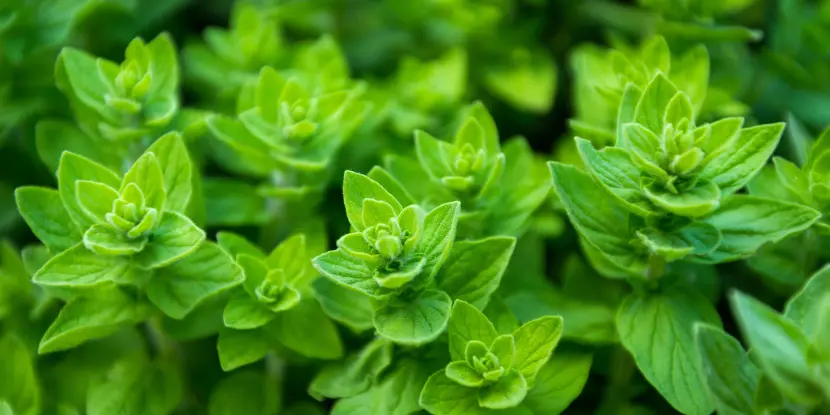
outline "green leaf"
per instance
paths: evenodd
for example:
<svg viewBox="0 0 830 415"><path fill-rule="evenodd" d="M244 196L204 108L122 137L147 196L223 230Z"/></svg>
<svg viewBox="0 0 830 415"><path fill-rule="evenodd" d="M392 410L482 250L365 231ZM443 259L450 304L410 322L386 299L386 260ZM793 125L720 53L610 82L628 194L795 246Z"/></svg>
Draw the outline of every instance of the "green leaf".
<svg viewBox="0 0 830 415"><path fill-rule="evenodd" d="M595 178L613 195L631 211L640 216L648 216L656 213L651 203L644 195L640 183L641 175L640 170L632 161L627 151L609 146L598 152L590 141L576 137L576 146L586 167Z"/></svg>
<svg viewBox="0 0 830 415"><path fill-rule="evenodd" d="M721 239L719 231L713 226L703 222L693 222L677 230L668 233L648 228L637 232L639 238L652 254L659 255L669 261L684 259L687 255L707 255L719 246Z"/></svg>
<svg viewBox="0 0 830 415"><path fill-rule="evenodd" d="M475 340L483 343L489 345L494 341L498 334L494 326L486 316L474 306L462 300L456 300L453 305L450 319L448 325L449 347L452 360L457 361L464 360L465 356L465 350L469 341Z"/></svg>
<svg viewBox="0 0 830 415"><path fill-rule="evenodd" d="M396 214L400 213L403 207L391 194L378 183L367 176L351 171L346 171L344 175L343 185L344 201L346 212L349 222L356 230L361 231L365 228L362 219L363 200L370 198L385 202L392 206Z"/></svg>
<svg viewBox="0 0 830 415"><path fill-rule="evenodd" d="M116 199L120 196L117 190L102 183L84 180L79 180L75 182L77 198L79 205L84 213L95 223L106 223L106 214L113 212L113 205Z"/></svg>
<svg viewBox="0 0 830 415"><path fill-rule="evenodd" d="M143 250L146 245L147 240L143 238L134 240L127 239L116 233L117 231L108 225L96 224L91 227L84 233L83 242L84 246L95 254L105 256L133 255Z"/></svg>
<svg viewBox="0 0 830 415"><path fill-rule="evenodd" d="M360 259L347 255L340 250L327 252L312 259L312 263L314 267L319 273L328 278L333 282L346 288L361 292L371 297L379 298L386 294L373 277L373 271Z"/></svg>
<svg viewBox="0 0 830 415"><path fill-rule="evenodd" d="M0 415L15 415L11 407L8 403L4 401L0 401Z"/></svg>
<svg viewBox="0 0 830 415"><path fill-rule="evenodd" d="M393 367L389 369L375 385L366 391L356 396L339 400L332 410L331 415L407 415L419 412L418 397L424 384L432 369L430 364L409 358L404 358L395 363Z"/></svg>
<svg viewBox="0 0 830 415"><path fill-rule="evenodd" d="M221 248L227 252L232 258L237 259L240 254L247 254L264 261L266 256L260 248L243 237L232 232L226 231L219 231L216 235L217 242Z"/></svg>
<svg viewBox="0 0 830 415"><path fill-rule="evenodd" d="M302 234L295 234L283 241L270 253L265 261L269 269L281 269L285 272L286 280L291 283L298 285L298 280L308 276L310 268L309 266L310 258L307 253L306 246L306 236Z"/></svg>
<svg viewBox="0 0 830 415"><path fill-rule="evenodd" d="M147 245L135 258L136 264L145 269L154 269L167 266L192 254L201 246L205 239L205 233L188 218L180 213L169 211L162 212L160 221L157 227L153 232Z"/></svg>
<svg viewBox="0 0 830 415"><path fill-rule="evenodd" d="M167 315L180 320L201 302L211 296L228 289L242 282L244 278L241 270L226 253L213 242L205 242L193 253L167 267L159 269L147 285L147 298Z"/></svg>
<svg viewBox="0 0 830 415"><path fill-rule="evenodd" d="M749 414L755 413L754 400L757 385L760 380L760 373L738 341L720 329L711 325L698 322L695 326L695 336L701 360L701 367L705 382L717 408L718 413Z"/></svg>
<svg viewBox="0 0 830 415"><path fill-rule="evenodd" d="M465 387L447 377L443 370L442 370L429 377L421 392L419 400L420 406L430 413L446 415L485 415L490 413L490 410L480 407L477 395L477 389Z"/></svg>
<svg viewBox="0 0 830 415"><path fill-rule="evenodd" d="M538 373L536 377L535 386L528 393L522 404L537 414L553 415L561 413L580 395L588 379L592 362L592 357L589 353L577 352L567 352L557 351Z"/></svg>
<svg viewBox="0 0 830 415"><path fill-rule="evenodd" d="M32 278L35 283L46 286L61 287L89 287L111 281L126 279L125 275L134 275L133 266L127 258L123 257L101 256L90 251L80 243L51 258Z"/></svg>
<svg viewBox="0 0 830 415"><path fill-rule="evenodd" d="M49 327L41 340L38 350L39 354L45 354L76 347L90 340L101 338L111 335L121 328L137 324L150 316L151 309L147 304L137 300L114 286L109 285L74 298L63 307L55 320Z"/></svg>
<svg viewBox="0 0 830 415"><path fill-rule="evenodd" d="M820 218L821 214L809 207L786 202L745 195L733 195L725 200L715 212L703 220L715 227L721 232L722 238L721 244L711 253L702 259L707 262L717 263L735 260L754 254L763 244L778 241L792 234L805 230Z"/></svg>
<svg viewBox="0 0 830 415"><path fill-rule="evenodd" d="M417 297L410 300L398 299L391 300L381 307L376 309L373 318L374 325L380 335L394 342L407 345L417 345L429 342L438 337L447 326L450 316L452 301L446 293L438 290L429 289L419 293Z"/></svg>
<svg viewBox="0 0 830 415"><path fill-rule="evenodd" d="M553 58L545 52L532 52L522 49L513 52L511 60L496 67L485 69L484 78L485 85L492 93L518 109L532 113L543 114L547 113L552 105L556 92L557 69Z"/></svg>
<svg viewBox="0 0 830 415"><path fill-rule="evenodd" d="M765 164L777 146L785 126L782 122L774 124L768 124L742 129L738 138L735 142L733 148L724 152L707 163L698 174L698 178L711 181L719 187L724 195L733 193L746 185L752 178Z"/></svg>
<svg viewBox="0 0 830 415"><path fill-rule="evenodd" d="M392 363L392 343L380 338L376 338L370 342L357 353L349 356L342 361L332 363L323 368L314 378L309 386L309 394L321 400L325 397L330 398L348 398L362 393L374 384L378 376Z"/></svg>
<svg viewBox="0 0 830 415"><path fill-rule="evenodd" d="M174 366L161 362L148 362L144 357L128 357L119 361L108 372L105 377L92 385L89 390L86 408L86 413L90 415L110 415L115 413L127 415L166 415L172 413L183 398L183 382Z"/></svg>
<svg viewBox="0 0 830 415"><path fill-rule="evenodd" d="M275 381L260 373L249 371L242 371L231 375L221 380L213 389L210 394L210 399L208 403L208 415L232 415L241 413L255 415L271 415L276 413L280 406L282 398L276 391L278 386Z"/></svg>
<svg viewBox="0 0 830 415"><path fill-rule="evenodd" d="M220 330L217 342L217 350L221 366L224 371L230 371L263 359L268 354L271 349L272 341L267 334L267 328L261 328L252 330L244 330L224 329Z"/></svg>
<svg viewBox="0 0 830 415"><path fill-rule="evenodd" d="M799 402L810 402L820 400L821 392L818 384L814 383L808 355L811 345L804 332L791 321L785 318L768 306L745 294L735 291L730 298L735 315L742 333L765 375L787 396Z"/></svg>
<svg viewBox="0 0 830 415"><path fill-rule="evenodd" d="M270 328L275 336L282 344L297 353L307 357L328 360L341 359L344 353L343 345L336 327L323 311L318 302L314 298L302 300L293 308L277 314Z"/></svg>
<svg viewBox="0 0 830 415"><path fill-rule="evenodd" d="M13 409L15 414L24 415L37 415L40 411L40 391L36 378L33 358L29 353L25 344L13 334L7 333L0 340L0 353L3 357L0 361L0 379L4 380L0 385L0 401L4 401Z"/></svg>
<svg viewBox="0 0 830 415"><path fill-rule="evenodd" d="M415 199L398 179L397 179L388 171L379 166L374 166L367 175L371 179L375 181L383 187L395 198L400 202L402 206L408 206L417 203Z"/></svg>
<svg viewBox="0 0 830 415"><path fill-rule="evenodd" d="M451 143L438 139L427 133L417 129L414 134L415 148L418 161L426 172L428 173L431 179L437 181L444 177L455 175L450 164L454 148ZM479 125L479 131L483 132Z"/></svg>
<svg viewBox="0 0 830 415"><path fill-rule="evenodd" d="M223 317L224 326L238 330L248 330L258 328L267 324L275 318L276 314L259 301L253 298L245 290L236 290L231 296L224 310Z"/></svg>
<svg viewBox="0 0 830 415"><path fill-rule="evenodd" d="M515 407L521 403L527 394L528 387L527 382L523 376L519 373L515 371L501 377L494 383L484 386L478 390L478 402L481 407L493 409L503 409Z"/></svg>
<svg viewBox="0 0 830 415"><path fill-rule="evenodd" d="M75 181L80 180L85 180L102 183L112 188L120 188L122 180L117 174L107 168L84 157L68 152L64 152L61 157L60 165L57 171L58 191L68 214L77 225L79 229L85 230L94 223L85 213L78 201Z"/></svg>
<svg viewBox="0 0 830 415"><path fill-rule="evenodd" d="M15 189L15 197L18 210L34 234L53 252L58 252L69 248L81 241L81 234L64 207L58 191L46 188L30 186Z"/></svg>
<svg viewBox="0 0 830 415"><path fill-rule="evenodd" d="M644 90L642 96L637 104L635 111L634 121L648 128L649 130L658 134L663 132L663 118L664 112L672 98L678 93L677 87L662 73L658 73L648 84Z"/></svg>
<svg viewBox="0 0 830 415"><path fill-rule="evenodd" d="M316 298L327 315L338 322L345 325L355 332L362 332L370 329L374 327L372 319L373 311L371 304L370 297L361 292L349 289L341 285L337 284L326 278L319 278L313 281L312 286Z"/></svg>
<svg viewBox="0 0 830 415"><path fill-rule="evenodd" d="M211 226L235 226L264 224L268 220L266 208L266 199L258 193L256 187L238 180L221 178L206 178L203 183L203 192L205 197L207 224Z"/></svg>
<svg viewBox="0 0 830 415"><path fill-rule="evenodd" d="M629 228L629 214L618 206L615 200L589 176L574 167L554 162L549 164L553 178L554 190L562 202L573 225L588 243L615 264L633 273L645 270L645 258L629 246L634 236Z"/></svg>
<svg viewBox="0 0 830 415"><path fill-rule="evenodd" d="M710 414L714 408L703 380L698 352L694 342L693 329L694 322L703 322L720 326L720 320L713 306L701 295L694 291L684 291L676 289L660 293L652 293L643 295L631 294L621 304L616 318L618 332L623 345L633 356L638 367L646 378L674 408L685 414Z"/></svg>
<svg viewBox="0 0 830 415"><path fill-rule="evenodd" d="M676 215L696 218L704 216L712 212L718 207L721 197L721 193L717 186L713 183L701 180L697 182L693 188L677 193L672 193L658 184L654 184L643 188L645 196L653 203L663 209Z"/></svg>
<svg viewBox="0 0 830 415"><path fill-rule="evenodd" d="M442 267L436 279L439 288L449 294L451 298L465 301L482 308L486 305L490 297L498 287L502 276L510 260L515 244L515 238L509 237L492 237L475 241L461 241L454 244L447 260Z"/></svg>
<svg viewBox="0 0 830 415"><path fill-rule="evenodd" d="M828 328L820 326L821 320L821 310L823 298L830 292L830 266L825 266L814 273L799 291L793 295L787 303L784 312L784 316L798 324L807 336L812 336L818 335L820 331L826 331Z"/></svg>
<svg viewBox="0 0 830 415"><path fill-rule="evenodd" d="M251 371L240 371L220 380L218 384L212 389L208 404L208 415L232 415L239 414L262 415L272 415L277 413L282 399L280 393L275 393L278 389L276 382L263 374Z"/></svg>
<svg viewBox="0 0 830 415"><path fill-rule="evenodd" d="M166 193L165 210L183 213L187 208L191 198L192 188L193 164L179 132L170 132L158 138L146 151L155 155L162 170L164 187Z"/></svg>
<svg viewBox="0 0 830 415"><path fill-rule="evenodd" d="M423 225L422 234L419 239L416 251L420 253L425 257L426 261L424 268L425 274L430 277L434 276L449 256L455 236L460 208L460 202L449 202L436 207L425 215Z"/></svg>
<svg viewBox="0 0 830 415"><path fill-rule="evenodd" d="M166 201L166 194L162 169L157 158L153 153L145 152L132 166L124 176L119 192L123 193L127 186L132 183L136 185L143 193L147 206L155 209L161 213Z"/></svg>
<svg viewBox="0 0 830 415"><path fill-rule="evenodd" d="M475 388L481 387L484 383L485 379L472 367L465 361L453 361L446 367L445 372L448 377L454 381L466 387Z"/></svg>
<svg viewBox="0 0 830 415"><path fill-rule="evenodd" d="M533 385L535 377L541 368L546 364L557 345L563 332L563 319L558 316L546 316L525 323L512 333L515 340L517 353L514 362L514 369L520 373L527 381L529 385Z"/></svg>
<svg viewBox="0 0 830 415"><path fill-rule="evenodd" d="M113 152L111 147L107 146L103 138L89 136L79 129L73 122L54 119L40 119L35 126L35 143L38 155L51 172L57 171L60 163L61 155L65 150L97 161L109 168L119 168L121 161L121 152Z"/></svg>

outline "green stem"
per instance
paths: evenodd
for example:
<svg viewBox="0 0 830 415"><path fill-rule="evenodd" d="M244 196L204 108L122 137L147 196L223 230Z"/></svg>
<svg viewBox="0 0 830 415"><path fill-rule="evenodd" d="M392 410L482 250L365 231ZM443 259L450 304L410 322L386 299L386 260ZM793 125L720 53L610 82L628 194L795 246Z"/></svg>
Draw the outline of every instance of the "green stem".
<svg viewBox="0 0 830 415"><path fill-rule="evenodd" d="M156 356L167 361L178 363L178 346L176 342L168 337L164 332L162 325L162 318L159 314L150 318L145 324L145 331L150 344Z"/></svg>
<svg viewBox="0 0 830 415"><path fill-rule="evenodd" d="M636 372L636 367L630 354L622 346L616 346L611 357L611 371L609 375L608 384L603 394L601 404L596 413L603 415L620 413L626 407L629 400L631 382L632 378Z"/></svg>

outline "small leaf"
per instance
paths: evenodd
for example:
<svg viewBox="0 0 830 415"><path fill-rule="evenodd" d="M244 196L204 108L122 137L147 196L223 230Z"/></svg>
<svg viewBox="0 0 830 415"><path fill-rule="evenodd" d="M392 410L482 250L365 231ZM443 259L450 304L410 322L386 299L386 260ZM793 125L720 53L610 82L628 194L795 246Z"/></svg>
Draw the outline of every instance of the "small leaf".
<svg viewBox="0 0 830 415"><path fill-rule="evenodd" d="M648 216L656 213L652 205L643 194L640 183L641 174L639 168L632 162L631 157L627 152L619 148L607 147L600 151L595 150L592 143L587 140L576 138L576 146L585 165L604 187L614 195L634 213L640 216Z"/></svg>
<svg viewBox="0 0 830 415"><path fill-rule="evenodd" d="M113 211L113 202L120 197L117 190L102 183L85 180L79 180L75 182L77 198L78 203L84 213L95 223L106 223L106 214Z"/></svg>
<svg viewBox="0 0 830 415"><path fill-rule="evenodd" d="M374 327L372 320L373 310L371 304L370 297L361 292L346 288L333 282L326 278L318 278L313 281L312 286L316 298L327 315L338 322L348 327L355 332L362 332L370 329Z"/></svg>
<svg viewBox="0 0 830 415"><path fill-rule="evenodd" d="M678 92L677 87L662 73L658 73L648 84L644 90L642 96L637 104L635 111L634 121L646 127L653 132L659 133L663 131L663 118L664 112L672 99Z"/></svg>
<svg viewBox="0 0 830 415"><path fill-rule="evenodd" d="M110 285L74 298L63 307L55 320L49 327L41 340L38 350L39 354L50 353L76 347L90 340L106 337L112 334L121 328L134 325L149 317L152 309L145 303L140 302L114 286Z"/></svg>
<svg viewBox="0 0 830 415"><path fill-rule="evenodd" d="M765 375L786 395L800 402L809 402L819 400L821 395L819 385L813 382L808 354L810 343L804 332L791 321L783 317L768 306L749 296L735 290L730 299L741 331Z"/></svg>
<svg viewBox="0 0 830 415"><path fill-rule="evenodd" d="M183 398L183 385L180 376L173 366L160 362L148 362L144 357L126 357L119 361L98 381L91 385L87 395L86 413L90 415L110 415L116 413L126 415L167 415L175 409Z"/></svg>
<svg viewBox="0 0 830 415"><path fill-rule="evenodd" d="M147 206L155 209L160 212L162 211L166 200L166 194L162 169L156 156L150 152L145 152L132 166L128 172L124 176L119 192L122 193L129 184L133 183L143 192Z"/></svg>
<svg viewBox="0 0 830 415"><path fill-rule="evenodd" d="M240 254L245 254L250 255L260 260L264 260L266 256L259 247L241 236L232 232L226 231L221 231L216 234L217 242L221 248L227 252L232 258L237 259Z"/></svg>
<svg viewBox="0 0 830 415"><path fill-rule="evenodd" d="M347 216L352 226L360 232L365 228L362 221L362 216L363 200L369 198L385 202L392 206L396 214L400 212L403 208L399 202L385 189L378 183L364 175L346 170L343 183L344 201Z"/></svg>
<svg viewBox="0 0 830 415"><path fill-rule="evenodd" d="M725 200L715 212L703 220L719 230L722 236L721 244L711 253L702 259L706 262L717 263L735 260L754 254L763 244L778 241L794 233L802 231L810 226L821 217L820 213L808 207L791 203L745 195L733 195Z"/></svg>
<svg viewBox="0 0 830 415"><path fill-rule="evenodd" d="M357 396L339 400L331 411L332 415L405 415L416 413L420 410L418 403L418 397L427 378L434 365L422 361L409 358L404 358L395 363L391 369L378 380L377 384Z"/></svg>
<svg viewBox="0 0 830 415"><path fill-rule="evenodd" d="M238 290L231 295L224 310L223 317L224 326L238 330L248 330L261 327L267 324L275 318L276 314L260 302L253 298L243 290Z"/></svg>
<svg viewBox="0 0 830 415"><path fill-rule="evenodd" d="M484 386L478 390L478 401L480 406L484 408L497 409L504 409L514 407L520 404L524 399L527 394L528 387L527 382L520 373L514 371L500 378L494 383Z"/></svg>
<svg viewBox="0 0 830 415"><path fill-rule="evenodd" d="M628 226L629 220L628 212L620 208L614 199L589 176L572 166L551 162L549 166L553 177L554 190L562 202L571 221L586 241L611 261L621 267L633 273L642 272L645 268L645 258L630 247L630 242L634 236Z"/></svg>
<svg viewBox="0 0 830 415"><path fill-rule="evenodd" d="M450 316L452 302L448 295L442 291L436 290L425 290L412 300L393 299L385 305L375 310L373 321L378 333L394 342L409 345L416 345L430 342L440 335L447 326Z"/></svg>
<svg viewBox="0 0 830 415"><path fill-rule="evenodd" d="M90 251L80 243L54 256L32 277L34 282L41 285L59 287L87 287L121 279L126 275L133 273L131 264L128 259L123 257L101 256Z"/></svg>
<svg viewBox="0 0 830 415"><path fill-rule="evenodd" d="M41 410L40 395L40 390L37 382L33 358L27 350L27 346L17 337L10 332L0 337L0 355L4 357L0 361L0 379L4 380L0 385L0 403L4 402L19 415L37 415Z"/></svg>
<svg viewBox="0 0 830 415"><path fill-rule="evenodd" d="M695 218L707 215L716 209L720 203L721 193L717 186L713 183L701 180L696 183L694 187L677 193L673 193L659 185L655 184L644 187L644 195L654 204L667 211L680 216L685 216Z"/></svg>
<svg viewBox="0 0 830 415"><path fill-rule="evenodd" d="M449 256L455 237L460 207L460 203L456 201L447 203L440 205L425 215L423 225L422 235L420 236L416 250L425 257L426 261L424 268L424 273L430 278L434 276Z"/></svg>
<svg viewBox="0 0 830 415"><path fill-rule="evenodd" d="M482 342L487 345L491 344L496 338L498 334L493 325L482 312L472 305L462 300L456 300L453 306L450 320L448 325L449 345L451 357L454 362L465 359L465 352L468 342L475 340Z"/></svg>
<svg viewBox="0 0 830 415"><path fill-rule="evenodd" d="M825 266L814 273L798 292L793 295L787 303L784 312L784 316L798 324L808 336L813 336L817 335L822 331L827 331L827 328L820 325L821 321L821 310L823 298L830 292L830 266Z"/></svg>
<svg viewBox="0 0 830 415"><path fill-rule="evenodd" d="M200 303L207 298L241 283L244 278L241 270L226 253L213 242L205 242L193 253L167 267L159 269L150 281L147 287L147 298L167 315L176 319L181 319Z"/></svg>
<svg viewBox="0 0 830 415"><path fill-rule="evenodd" d="M592 362L592 355L585 353L557 351L541 369L536 377L535 386L529 391L527 396L522 403L536 414L555 414L564 413L570 403L580 395L588 379Z"/></svg>
<svg viewBox="0 0 830 415"><path fill-rule="evenodd" d="M323 311L316 299L304 299L294 307L281 313L277 313L272 325L267 327L282 344L295 352L307 357L319 359L332 360L341 359L344 353L343 345L336 327Z"/></svg>
<svg viewBox="0 0 830 415"><path fill-rule="evenodd" d="M672 290L666 292L642 295L632 294L627 297L620 306L616 320L621 343L633 356L640 370L646 378L675 409L686 414L708 414L712 412L713 406L701 375L700 361L693 335L693 324L699 321L719 325L720 321L716 311L706 298L693 291Z"/></svg>
<svg viewBox="0 0 830 415"><path fill-rule="evenodd" d="M484 383L485 379L465 361L453 361L446 367L445 372L446 376L460 385L471 388L476 388L481 387Z"/></svg>
<svg viewBox="0 0 830 415"><path fill-rule="evenodd" d="M558 316L546 316L525 323L520 328L513 332L517 351L513 367L532 385L538 372L549 360L561 337L563 329L563 319Z"/></svg>
<svg viewBox="0 0 830 415"><path fill-rule="evenodd" d="M224 371L230 371L263 359L267 355L271 348L268 337L264 328L250 330L242 330L226 329L220 330L217 342L217 350L221 366Z"/></svg>
<svg viewBox="0 0 830 415"><path fill-rule="evenodd" d="M454 244L447 260L442 267L436 279L439 288L449 294L451 298L462 300L482 308L486 305L490 297L498 287L502 276L509 263L515 244L515 238L509 237L492 237L475 241L462 241Z"/></svg>
<svg viewBox="0 0 830 415"><path fill-rule="evenodd" d="M277 413L281 403L282 398L280 394L274 392L279 390L275 380L269 379L266 375L252 371L240 371L222 379L212 389L208 404L207 415L233 415L238 414L261 415L271 415Z"/></svg>
<svg viewBox="0 0 830 415"><path fill-rule="evenodd" d="M191 199L193 167L189 154L180 134L176 132L170 132L158 138L146 151L155 154L162 171L164 187L166 194L164 210L184 213Z"/></svg>
<svg viewBox="0 0 830 415"><path fill-rule="evenodd" d="M312 259L312 263L315 269L333 282L347 288L361 292L369 296L378 298L386 294L378 284L372 277L374 273L364 262L354 257L346 255L340 250L327 252Z"/></svg>
<svg viewBox="0 0 830 415"><path fill-rule="evenodd" d="M443 369L429 377L421 392L419 401L422 408L431 413L435 414L458 415L485 415L491 412L487 409L479 407L476 389L465 387L447 377Z"/></svg>
<svg viewBox="0 0 830 415"><path fill-rule="evenodd" d="M58 192L52 189L30 186L15 189L15 197L18 210L34 234L48 247L55 253L69 248L81 241L81 234L64 207Z"/></svg>
<svg viewBox="0 0 830 415"><path fill-rule="evenodd" d="M738 341L718 328L705 323L696 323L695 328L695 336L701 360L701 366L708 389L714 401L719 413L727 413L731 411L735 413L751 414L755 413L754 400L757 385L760 380L760 373Z"/></svg>
<svg viewBox="0 0 830 415"><path fill-rule="evenodd" d="M79 205L76 190L76 180L85 180L99 182L113 188L119 188L121 184L121 178L109 169L84 157L64 151L61 158L60 165L57 172L58 190L64 205L69 215L79 228L84 230L93 224Z"/></svg>
<svg viewBox="0 0 830 415"><path fill-rule="evenodd" d="M746 185L752 178L765 164L777 146L784 128L784 123L768 124L742 129L732 149L724 152L706 164L697 176L702 179L711 181L719 187L724 195L733 193Z"/></svg>
<svg viewBox="0 0 830 415"><path fill-rule="evenodd" d="M162 214L158 227L154 230L146 247L135 258L136 264L145 269L154 269L164 267L181 260L196 251L205 240L205 233L188 218L180 213L165 210Z"/></svg>
<svg viewBox="0 0 830 415"><path fill-rule="evenodd" d="M83 243L86 248L98 255L106 256L133 255L143 250L146 244L147 240L143 238L132 240L127 239L116 233L117 231L108 225L96 224L89 228L84 234Z"/></svg>
<svg viewBox="0 0 830 415"><path fill-rule="evenodd" d="M314 378L309 386L309 394L319 399L326 398L347 398L360 394L376 383L378 376L392 363L392 343L380 338L376 338L363 347L359 352L348 357L342 361L333 363L323 368Z"/></svg>

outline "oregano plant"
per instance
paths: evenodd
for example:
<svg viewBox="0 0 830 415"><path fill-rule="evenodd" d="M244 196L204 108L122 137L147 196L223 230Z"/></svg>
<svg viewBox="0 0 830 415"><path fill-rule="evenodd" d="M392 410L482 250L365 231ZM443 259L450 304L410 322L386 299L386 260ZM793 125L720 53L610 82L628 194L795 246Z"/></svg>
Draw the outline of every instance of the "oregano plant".
<svg viewBox="0 0 830 415"><path fill-rule="evenodd" d="M12 0L0 4L0 415L294 415L819 414L830 413L830 221L830 60L826 2L728 0L270 1L264 0L160 1Z"/></svg>

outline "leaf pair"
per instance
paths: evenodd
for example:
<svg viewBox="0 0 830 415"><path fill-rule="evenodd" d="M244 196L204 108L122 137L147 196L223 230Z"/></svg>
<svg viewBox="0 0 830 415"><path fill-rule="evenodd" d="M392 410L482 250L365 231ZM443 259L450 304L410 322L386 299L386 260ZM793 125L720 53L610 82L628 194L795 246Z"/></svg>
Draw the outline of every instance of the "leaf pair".
<svg viewBox="0 0 830 415"><path fill-rule="evenodd" d="M70 99L78 122L88 135L103 137L113 141L135 140L168 125L179 109L178 87L179 70L174 46L169 35L163 33L148 44L138 37L130 43L125 52L125 59L120 65L101 58L96 58L84 52L67 47L61 52L56 65L56 81L59 89Z"/></svg>
<svg viewBox="0 0 830 415"><path fill-rule="evenodd" d="M492 323L477 308L459 299L454 305L448 329L450 352L453 362L431 376L421 392L420 405L432 414L447 414L478 413L488 409L504 409L519 406L535 383L535 377L546 363L557 344L562 332L562 318L550 316L528 322L510 334L499 335Z"/></svg>

